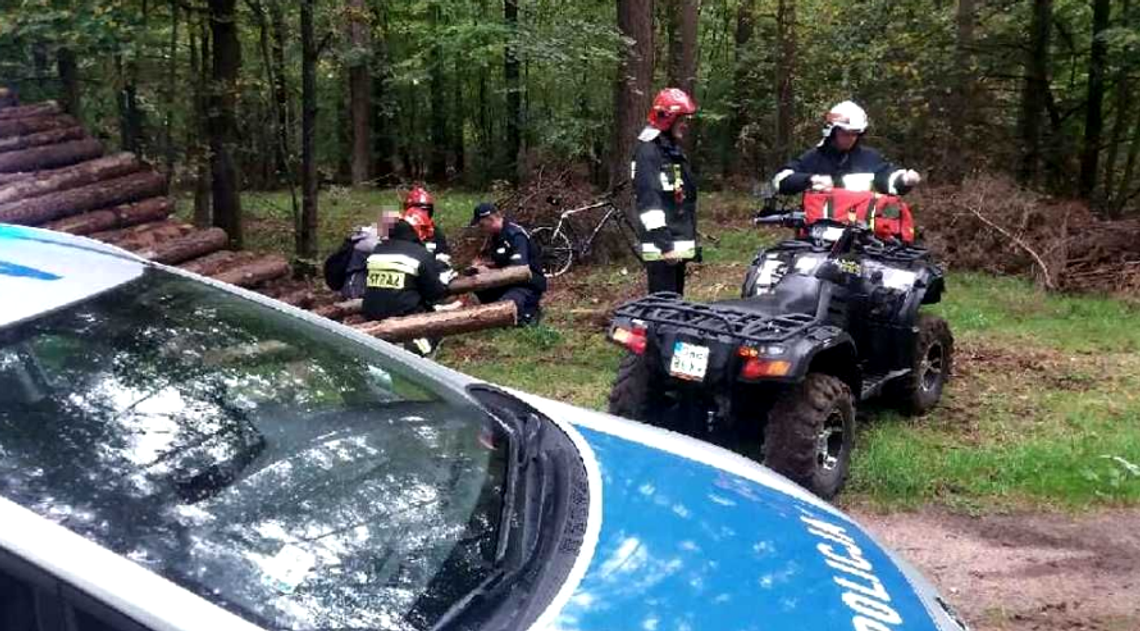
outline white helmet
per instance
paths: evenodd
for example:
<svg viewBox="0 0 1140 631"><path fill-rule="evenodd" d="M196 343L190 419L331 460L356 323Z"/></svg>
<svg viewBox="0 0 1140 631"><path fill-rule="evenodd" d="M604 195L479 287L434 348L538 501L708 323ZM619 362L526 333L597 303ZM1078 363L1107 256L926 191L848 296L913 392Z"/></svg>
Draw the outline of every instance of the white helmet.
<svg viewBox="0 0 1140 631"><path fill-rule="evenodd" d="M825 118L827 123L823 131L824 138L828 137L835 127L861 134L865 132L869 124L866 112L859 106L851 101L843 101L830 109Z"/></svg>

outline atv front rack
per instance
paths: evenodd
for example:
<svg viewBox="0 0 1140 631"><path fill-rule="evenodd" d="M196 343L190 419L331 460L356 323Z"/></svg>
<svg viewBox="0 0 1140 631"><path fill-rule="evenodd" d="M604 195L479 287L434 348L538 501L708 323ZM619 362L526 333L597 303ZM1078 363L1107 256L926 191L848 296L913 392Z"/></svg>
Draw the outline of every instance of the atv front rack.
<svg viewBox="0 0 1140 631"><path fill-rule="evenodd" d="M739 341L760 344L783 342L803 332L817 321L813 315L795 313L779 315L768 315L751 310L723 304L706 304L686 302L679 295L671 293L658 293L621 305L615 310L614 317L640 321L647 324L675 326L713 335L732 336Z"/></svg>

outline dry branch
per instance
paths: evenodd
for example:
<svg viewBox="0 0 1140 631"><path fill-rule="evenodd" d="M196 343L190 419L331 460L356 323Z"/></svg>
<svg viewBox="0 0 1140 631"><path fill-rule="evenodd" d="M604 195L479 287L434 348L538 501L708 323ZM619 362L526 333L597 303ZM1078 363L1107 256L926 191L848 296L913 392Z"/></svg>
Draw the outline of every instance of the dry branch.
<svg viewBox="0 0 1140 631"><path fill-rule="evenodd" d="M1048 267L1037 252L1021 239L987 218L976 207L969 207L969 209L978 219L991 228L997 231L1026 252L1034 259L1041 270L1046 288L1052 290L1057 289L1054 284Z"/></svg>
<svg viewBox="0 0 1140 631"><path fill-rule="evenodd" d="M421 337L436 338L491 328L513 326L517 321L516 305L511 300L452 311L420 314L365 323L353 327L368 335L395 342L404 341Z"/></svg>

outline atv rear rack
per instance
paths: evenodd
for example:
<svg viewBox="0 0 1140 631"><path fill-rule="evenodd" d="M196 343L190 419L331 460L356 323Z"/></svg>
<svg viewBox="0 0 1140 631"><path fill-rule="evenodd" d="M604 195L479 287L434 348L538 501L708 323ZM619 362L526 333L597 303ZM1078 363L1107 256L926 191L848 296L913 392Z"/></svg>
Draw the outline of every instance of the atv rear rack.
<svg viewBox="0 0 1140 631"><path fill-rule="evenodd" d="M783 342L805 331L817 321L813 315L795 313L779 315L767 315L750 310L722 304L705 304L686 302L678 294L658 293L619 306L614 313L615 318L626 318L656 325L668 325L716 335L731 336L742 342L763 344Z"/></svg>

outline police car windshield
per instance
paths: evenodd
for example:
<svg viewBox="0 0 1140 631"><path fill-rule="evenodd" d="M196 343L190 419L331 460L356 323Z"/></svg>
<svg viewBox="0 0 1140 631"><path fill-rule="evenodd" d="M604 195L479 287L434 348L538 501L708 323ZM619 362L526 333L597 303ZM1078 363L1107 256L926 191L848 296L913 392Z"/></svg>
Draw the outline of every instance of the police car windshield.
<svg viewBox="0 0 1140 631"><path fill-rule="evenodd" d="M459 598L493 574L507 459L503 429L457 390L430 380L383 354L315 325L192 280L152 268L135 280L58 312L0 329L0 494L259 624L286 629L427 629Z"/></svg>

